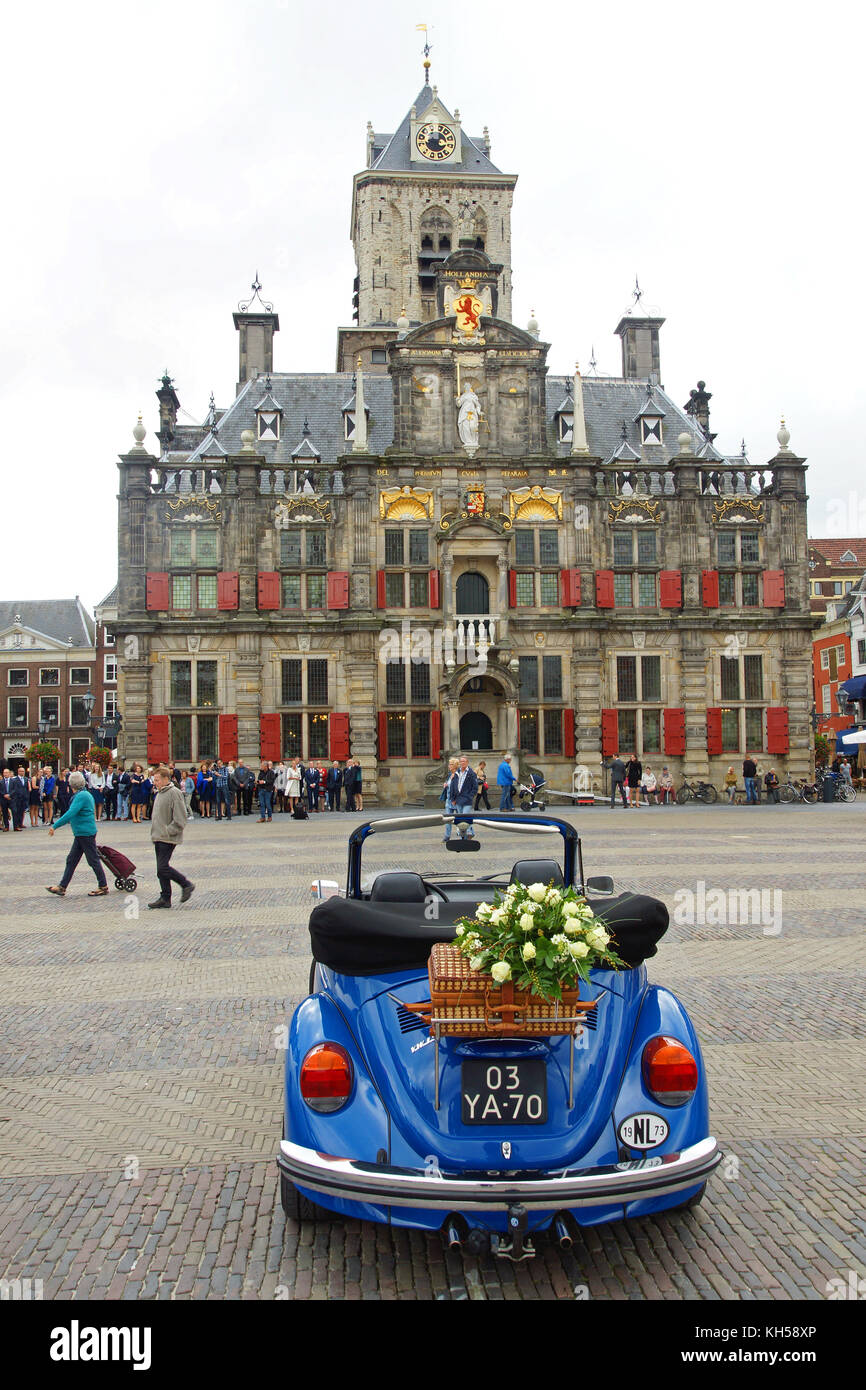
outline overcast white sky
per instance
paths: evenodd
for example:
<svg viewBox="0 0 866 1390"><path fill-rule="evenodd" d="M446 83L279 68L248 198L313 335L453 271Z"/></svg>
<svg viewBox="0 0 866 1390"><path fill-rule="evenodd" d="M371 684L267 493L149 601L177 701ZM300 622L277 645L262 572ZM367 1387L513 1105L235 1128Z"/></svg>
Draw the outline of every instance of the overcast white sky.
<svg viewBox="0 0 866 1390"><path fill-rule="evenodd" d="M364 164L366 122L393 131L422 83L420 20L431 24L432 79L471 135L489 125L497 166L518 176L513 219L514 319L522 326L535 308L554 373L587 366L594 345L600 372L620 372L620 345L613 333L636 277L667 320L661 334L662 382L681 405L699 376L708 382L718 446L735 453L744 437L753 463L774 454L780 414L787 416L793 450L808 457L811 534L866 535L861 347L863 7L735 0L711 7L673 1L526 5L523 0L349 3L338 0L183 0L77 5L49 3L6 14L3 112L6 206L0 236L5 283L0 384L5 432L1 596L20 599L80 595L90 610L116 582L116 456L128 448L139 409L158 453L156 383L167 365L188 418L203 419L212 389L220 406L232 401L237 373L237 343L231 315L256 271L280 315L276 370L334 370L337 324L350 322L354 266L349 235L351 178Z"/></svg>

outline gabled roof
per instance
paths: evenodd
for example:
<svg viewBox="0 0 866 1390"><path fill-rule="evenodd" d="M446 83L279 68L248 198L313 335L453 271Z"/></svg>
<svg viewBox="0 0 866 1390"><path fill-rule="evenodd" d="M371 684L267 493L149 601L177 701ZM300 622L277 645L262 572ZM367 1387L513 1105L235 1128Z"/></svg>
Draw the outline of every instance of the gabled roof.
<svg viewBox="0 0 866 1390"><path fill-rule="evenodd" d="M321 459L321 454L312 444L309 438L305 435L299 445L292 452L291 457L293 460L306 459L317 461Z"/></svg>
<svg viewBox="0 0 866 1390"><path fill-rule="evenodd" d="M420 172L424 166L412 161L410 145L411 131L411 108L394 134L374 134L371 169ZM461 129L461 143L462 161L438 166L435 171L438 178L452 171L498 174L502 172L490 161L484 150L484 137L470 137ZM434 99L434 89L426 84L421 89L413 104L418 118Z"/></svg>
<svg viewBox="0 0 866 1390"><path fill-rule="evenodd" d="M816 539L810 538L808 542L809 547L818 553L828 564L833 566L848 565L855 569L866 565L866 537L858 538L840 538ZM843 560L843 555L850 551L855 556L855 560Z"/></svg>
<svg viewBox="0 0 866 1390"><path fill-rule="evenodd" d="M269 390L259 401L255 408L256 412L282 413L282 407L274 399Z"/></svg>

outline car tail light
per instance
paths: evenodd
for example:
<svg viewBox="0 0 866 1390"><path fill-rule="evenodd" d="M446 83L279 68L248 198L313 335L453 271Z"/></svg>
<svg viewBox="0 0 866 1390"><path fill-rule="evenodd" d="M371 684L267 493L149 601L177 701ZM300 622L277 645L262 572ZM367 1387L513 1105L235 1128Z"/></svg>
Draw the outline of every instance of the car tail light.
<svg viewBox="0 0 866 1390"><path fill-rule="evenodd" d="M310 1108L318 1112L332 1112L342 1107L349 1098L353 1083L353 1067L350 1057L343 1047L330 1041L315 1046L307 1053L300 1070L300 1089L302 1097Z"/></svg>
<svg viewBox="0 0 866 1390"><path fill-rule="evenodd" d="M698 1083L698 1070L696 1060L686 1046L673 1037L657 1036L647 1042L643 1049L642 1064L645 1085L656 1100L665 1105L680 1107L692 1098Z"/></svg>

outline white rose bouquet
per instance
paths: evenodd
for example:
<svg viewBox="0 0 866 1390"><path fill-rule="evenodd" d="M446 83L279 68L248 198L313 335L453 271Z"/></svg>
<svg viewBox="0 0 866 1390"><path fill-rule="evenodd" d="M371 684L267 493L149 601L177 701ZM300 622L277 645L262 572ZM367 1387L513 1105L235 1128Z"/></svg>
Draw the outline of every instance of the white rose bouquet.
<svg viewBox="0 0 866 1390"><path fill-rule="evenodd" d="M580 980L588 981L590 968L617 969L626 966L610 945L612 939L603 919L595 915L586 900L575 891L538 883L530 885L512 884L503 892L497 892L492 905L481 903L474 918L463 918L457 923L455 946L470 958L471 968L490 975L496 985L512 982L515 987L550 1001L562 999L562 988L575 988Z"/></svg>

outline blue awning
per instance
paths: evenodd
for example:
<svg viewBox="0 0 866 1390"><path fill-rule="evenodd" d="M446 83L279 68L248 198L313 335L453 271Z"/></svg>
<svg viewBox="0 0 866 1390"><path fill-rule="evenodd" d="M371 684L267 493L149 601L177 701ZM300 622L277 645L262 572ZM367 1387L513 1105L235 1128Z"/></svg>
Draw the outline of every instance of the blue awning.
<svg viewBox="0 0 866 1390"><path fill-rule="evenodd" d="M836 754L846 754L856 758L857 754L857 744L850 745L843 742L843 735L849 734L855 729L856 725L852 725L841 730L837 731L836 750Z"/></svg>
<svg viewBox="0 0 866 1390"><path fill-rule="evenodd" d="M866 675L859 675L850 678L839 685L838 689L847 693L851 701L857 701L866 700Z"/></svg>

